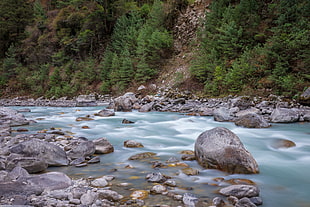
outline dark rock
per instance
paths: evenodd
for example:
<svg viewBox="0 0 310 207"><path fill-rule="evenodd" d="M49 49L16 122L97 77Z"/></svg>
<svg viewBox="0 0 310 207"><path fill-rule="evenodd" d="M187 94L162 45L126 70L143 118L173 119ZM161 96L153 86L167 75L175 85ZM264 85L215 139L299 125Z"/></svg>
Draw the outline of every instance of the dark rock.
<svg viewBox="0 0 310 207"><path fill-rule="evenodd" d="M277 108L272 112L271 117L271 122L276 123L290 123L297 122L299 119L300 115L298 111L294 109L282 108Z"/></svg>
<svg viewBox="0 0 310 207"><path fill-rule="evenodd" d="M140 148L144 147L143 144L140 143L136 141L132 140L128 140L124 141L124 147L133 148Z"/></svg>
<svg viewBox="0 0 310 207"><path fill-rule="evenodd" d="M225 203L223 199L219 197L215 197L212 201L213 205L217 207L221 207L225 206Z"/></svg>
<svg viewBox="0 0 310 207"><path fill-rule="evenodd" d="M154 157L156 154L157 153L149 152L143 152L145 153L140 153L132 156L127 159L130 160L138 160L148 158Z"/></svg>
<svg viewBox="0 0 310 207"><path fill-rule="evenodd" d="M235 122L236 125L248 128L266 128L270 127L270 124L261 116L255 113L249 113L237 118Z"/></svg>
<svg viewBox="0 0 310 207"><path fill-rule="evenodd" d="M230 100L231 104L231 108L236 107L237 107L241 110L244 110L249 108L253 106L254 106L253 100L249 97L243 96L239 97L238 97Z"/></svg>
<svg viewBox="0 0 310 207"><path fill-rule="evenodd" d="M310 87L309 87L300 95L299 100L300 103L307 106L310 106Z"/></svg>
<svg viewBox="0 0 310 207"><path fill-rule="evenodd" d="M124 94L124 95L119 97L115 99L114 100L114 110L117 111L121 111L128 112L132 111L132 107L135 102L137 102L137 97L136 99L135 94L129 92L129 93Z"/></svg>
<svg viewBox="0 0 310 207"><path fill-rule="evenodd" d="M72 159L76 159L81 157L85 157L93 155L95 152L95 145L92 141L88 141L80 140L79 141L75 141L71 142L69 146L71 149L67 152L67 156L71 158Z"/></svg>
<svg viewBox="0 0 310 207"><path fill-rule="evenodd" d="M105 137L101 138L100 138L93 140L93 142L95 146L95 153L98 154L107 154L113 152L114 152L114 148L112 144L106 139L108 138L103 138Z"/></svg>
<svg viewBox="0 0 310 207"><path fill-rule="evenodd" d="M96 116L107 117L111 116L115 116L115 112L107 109L104 109L95 114Z"/></svg>
<svg viewBox="0 0 310 207"><path fill-rule="evenodd" d="M11 153L14 153L22 155L28 157L37 157L43 160L44 160L44 162L50 166L64 166L68 165L68 160L65 151L58 146L38 139L30 139L32 140L22 142L18 144L13 146L9 149Z"/></svg>
<svg viewBox="0 0 310 207"><path fill-rule="evenodd" d="M263 201L261 197L252 197L250 198L249 198L251 202L258 206L258 205L262 205L263 203Z"/></svg>
<svg viewBox="0 0 310 207"><path fill-rule="evenodd" d="M71 163L70 161L70 165L75 165L75 166L83 163L84 161L85 163L85 157L81 157L76 159L74 159Z"/></svg>
<svg viewBox="0 0 310 207"><path fill-rule="evenodd" d="M182 160L187 161L191 161L196 160L196 156L194 155L182 155L181 158Z"/></svg>
<svg viewBox="0 0 310 207"><path fill-rule="evenodd" d="M238 136L229 130L225 128L221 127L217 127L206 131L201 134L197 139L195 143L195 155L198 162L202 167L221 170L232 174L236 173L245 174L257 173L259 172L257 163L250 153L244 147Z"/></svg>
<svg viewBox="0 0 310 207"><path fill-rule="evenodd" d="M222 195L229 196L234 196L240 199L240 198L249 197L247 198L254 197L260 196L259 195L259 191L258 187L251 185L233 185L220 189L219 193L220 192Z"/></svg>
<svg viewBox="0 0 310 207"><path fill-rule="evenodd" d="M122 124L131 124L135 123L135 122L125 119L123 119L122 122Z"/></svg>

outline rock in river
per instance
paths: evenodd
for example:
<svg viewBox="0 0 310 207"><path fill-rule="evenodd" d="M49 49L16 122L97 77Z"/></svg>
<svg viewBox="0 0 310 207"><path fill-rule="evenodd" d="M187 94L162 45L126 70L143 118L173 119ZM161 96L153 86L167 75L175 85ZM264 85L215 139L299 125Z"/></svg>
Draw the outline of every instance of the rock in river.
<svg viewBox="0 0 310 207"><path fill-rule="evenodd" d="M195 143L195 155L198 162L201 166L205 168L209 168L221 170L230 173L247 174L258 173L259 171L257 163L251 154L245 148L237 135L236 136L233 132L226 128L221 127L217 127L210 130L208 130L200 134Z"/></svg>

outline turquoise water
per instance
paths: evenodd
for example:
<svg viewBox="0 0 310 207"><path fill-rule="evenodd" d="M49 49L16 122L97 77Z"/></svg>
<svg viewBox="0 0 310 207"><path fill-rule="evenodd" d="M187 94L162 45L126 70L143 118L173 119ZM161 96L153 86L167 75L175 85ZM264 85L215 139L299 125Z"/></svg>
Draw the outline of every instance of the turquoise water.
<svg viewBox="0 0 310 207"><path fill-rule="evenodd" d="M115 149L114 153L101 156L101 163L81 168L71 167L53 168L49 169L62 171L73 177L94 177L109 174L114 174L119 182L130 182L136 189L142 189L149 185L144 178L147 172L154 172L149 161L128 161L129 156L142 152L157 152L157 161L166 162L171 156L181 160L180 150L194 150L194 143L199 134L205 131L219 126L228 128L238 135L241 140L257 161L260 169L260 174L252 175L228 175L219 171L202 169L195 161L185 161L189 166L200 171L198 176L187 176L181 172L182 167L171 167L158 169L163 173L172 177L178 182L178 188L173 190L178 193L190 192L200 197L211 198L215 196L215 192L222 186L228 183L214 180L216 178L222 178L226 180L234 178L250 179L258 185L261 190L261 196L264 202L263 207L273 207L310 206L310 123L274 124L271 128L263 129L248 129L235 126L234 123L213 122L213 117L205 117L187 116L176 113L168 113L152 112L148 113L130 112L116 112L116 116L110 117L91 116L100 110L104 107L63 108L41 107L30 107L31 113L24 113L26 117L37 121L37 123L24 127L30 129L29 133L52 127L60 128L64 131L72 132L76 136L82 136L91 140L101 137L106 137L113 145ZM297 146L287 149L276 149L272 147L273 141L280 138L294 141ZM128 139L132 139L142 143L145 148L123 148L123 142ZM95 120L76 122L75 118L89 115ZM136 122L133 124L121 124L124 118ZM130 164L134 169L124 168ZM90 129L82 129L82 126L88 126ZM17 109L21 107L13 107Z"/></svg>

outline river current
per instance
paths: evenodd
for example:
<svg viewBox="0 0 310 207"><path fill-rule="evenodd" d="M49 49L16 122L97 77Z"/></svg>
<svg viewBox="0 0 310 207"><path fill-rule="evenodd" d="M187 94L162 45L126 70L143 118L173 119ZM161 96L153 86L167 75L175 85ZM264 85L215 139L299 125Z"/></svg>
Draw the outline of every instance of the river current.
<svg viewBox="0 0 310 207"><path fill-rule="evenodd" d="M114 175L118 181L131 183L131 187L137 189L146 189L150 184L145 181L145 174L158 170L176 180L178 187L173 190L177 193L182 194L188 192L202 198L212 198L217 196L216 192L223 186L228 186L227 182L220 180L241 179L248 179L256 183L261 190L260 195L263 200L263 207L303 207L310 206L310 123L272 124L272 128L262 129L250 129L239 127L229 122L215 122L212 117L187 116L179 113L154 112L142 113L136 111L130 112L116 112L116 116L108 117L93 116L94 120L77 122L75 118L93 114L100 111L103 107L58 108L54 107L30 107L31 112L25 113L26 118L36 120L37 123L26 126L30 133L35 133L40 130L52 128L60 128L64 131L72 132L74 136L82 136L91 140L102 137L106 137L114 147L114 152L106 155L101 155L101 162L81 168L73 167L57 167L49 168L50 171L61 171L72 177L78 178L83 177L97 177L110 174ZM164 163L173 156L182 161L180 152L184 150L194 150L194 142L202 132L219 126L228 128L236 134L258 162L260 174L251 175L235 174L231 175L215 170L202 169L195 161L184 161L189 166L200 171L199 175L189 176L183 174L180 167L173 167L153 169L149 161L128 161L129 156L142 152L157 152L156 160ZM274 148L274 142L278 139L286 139L295 142L296 146L291 148ZM145 148L124 148L124 141L129 139L141 142ZM122 124L123 118L135 122L134 124ZM127 169L126 165L132 165L134 169ZM12 107L17 110L22 107ZM88 126L89 130L82 127Z"/></svg>

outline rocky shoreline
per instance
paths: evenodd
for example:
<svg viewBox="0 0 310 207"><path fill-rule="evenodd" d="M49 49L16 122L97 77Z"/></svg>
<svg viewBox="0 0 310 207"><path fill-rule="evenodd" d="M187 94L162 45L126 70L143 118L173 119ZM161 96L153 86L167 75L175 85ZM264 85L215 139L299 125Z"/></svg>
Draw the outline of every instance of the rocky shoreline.
<svg viewBox="0 0 310 207"><path fill-rule="evenodd" d="M240 181L220 189L217 197L207 200L203 200L189 193L181 195L169 191L177 186L172 178L157 172L145 175L145 182L153 183L149 189L138 189L132 190L130 195L122 195L122 188L127 187L127 183L117 183L117 178L110 175L94 178L73 179L61 172L45 172L49 166L65 166L72 165L78 167L94 164L100 162L99 154L111 153L115 150L106 138L101 138L91 141L83 137L75 137L57 129L44 130L36 134L20 134L12 137L11 127L27 125L35 121L28 120L20 113L29 109L22 109L18 112L7 107L0 107L0 187L1 205L52 206L146 206L145 200L149 194L156 195L163 201L168 199L169 202L152 205L165 207L170 206L256 206L262 204L258 187L250 181ZM167 91L163 91L155 96L148 95L143 97L130 93L113 99L109 97L100 98L94 95L86 95L80 96L73 100L60 99L56 100L34 99L22 99L0 100L0 106L52 106L61 107L94 106L108 105L108 109L104 109L97 113L96 116L113 116L115 111L127 111L138 110L142 112L156 111L167 112L176 112L198 116L214 116L214 121L230 121L239 126L253 128L262 128L269 127L274 123L288 123L304 121L310 121L310 107L293 102L287 102L276 96L271 96L267 99L244 97L246 96L220 98L216 99L199 99L188 93L183 93ZM227 139L234 137L235 141L228 141L234 143L238 143L238 147L234 151L235 146L230 146L222 152L244 157L243 155L236 155L236 152L248 153L238 138L226 130L220 128L203 133L195 147L195 152L182 156L182 160L193 160L198 159L199 164L204 165L208 168L223 169L230 173L258 173L258 168L255 160L245 164L246 171L237 171L244 168L231 166L231 160L228 164L230 170L220 165L226 161L219 159L215 165L216 158L212 157L212 163L207 163L202 159L207 150L203 145L202 137L208 135L204 139L222 133L228 134ZM135 143L132 139L125 142L124 147L143 147L142 143ZM128 159L145 159L152 157L152 153L144 153ZM190 176L195 174L194 170L187 167L183 172ZM168 162L172 165L182 165L179 161L172 158ZM159 168L167 164L155 162L152 167ZM219 153L218 157L222 158L229 155ZM248 166L256 166L248 172ZM225 140L220 145L224 148ZM84 120L90 117L79 117ZM240 166L240 162L235 165Z"/></svg>

